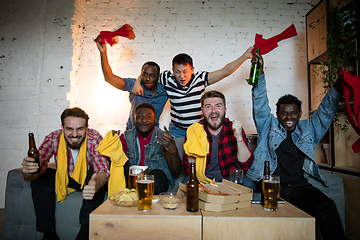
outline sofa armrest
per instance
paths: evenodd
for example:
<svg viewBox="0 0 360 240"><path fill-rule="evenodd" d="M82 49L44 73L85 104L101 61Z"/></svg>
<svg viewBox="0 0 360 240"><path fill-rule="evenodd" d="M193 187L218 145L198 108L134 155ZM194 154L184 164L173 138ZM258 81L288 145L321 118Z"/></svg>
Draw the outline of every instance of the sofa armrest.
<svg viewBox="0 0 360 240"><path fill-rule="evenodd" d="M42 239L43 235L42 233L36 231L36 218L31 193L31 188L30 183L23 180L21 167L16 169L13 169L8 172L6 187L4 219L4 232L3 239L6 240L13 239L20 240L18 239L35 240ZM68 195L66 199L63 203L56 203L56 230L60 239L75 239L80 228L79 219L79 214L83 199L81 192L75 192Z"/></svg>
<svg viewBox="0 0 360 240"><path fill-rule="evenodd" d="M36 220L31 194L31 190L30 183L23 180L21 168L9 170L7 177L5 200L4 221L4 239L42 239L42 234L36 231Z"/></svg>

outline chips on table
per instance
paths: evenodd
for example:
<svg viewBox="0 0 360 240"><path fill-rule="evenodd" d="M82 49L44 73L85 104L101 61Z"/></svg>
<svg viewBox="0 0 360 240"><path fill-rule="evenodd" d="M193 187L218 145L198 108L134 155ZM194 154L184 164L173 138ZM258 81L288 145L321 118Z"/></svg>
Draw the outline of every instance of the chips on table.
<svg viewBox="0 0 360 240"><path fill-rule="evenodd" d="M132 189L130 190L126 188L124 188L110 196L109 198L115 205L120 206L137 206L138 200L139 199L138 196L136 189Z"/></svg>

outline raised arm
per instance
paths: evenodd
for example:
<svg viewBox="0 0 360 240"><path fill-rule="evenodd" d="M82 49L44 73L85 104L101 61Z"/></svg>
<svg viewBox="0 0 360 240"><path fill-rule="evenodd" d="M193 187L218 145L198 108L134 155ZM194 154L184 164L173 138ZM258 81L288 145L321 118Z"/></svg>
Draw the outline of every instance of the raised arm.
<svg viewBox="0 0 360 240"><path fill-rule="evenodd" d="M220 69L209 73L208 78L209 85L213 84L217 82L230 75L238 69L243 63L245 61L248 59L252 58L252 53L253 47L251 47L247 49L244 54L234 61L229 63L222 68Z"/></svg>
<svg viewBox="0 0 360 240"><path fill-rule="evenodd" d="M247 144L245 131L243 129L242 125L240 121L233 121L232 130L233 128L235 139L236 137L238 151L237 156L238 161L244 170L246 170L250 168L253 162L254 158L253 154L249 149L249 148Z"/></svg>
<svg viewBox="0 0 360 240"><path fill-rule="evenodd" d="M258 55L260 63L261 63L260 74L258 85L252 87L252 93L253 115L253 117L256 127L258 135L262 135L263 129L269 128L269 124L271 120L271 109L269 105L269 99L268 99L266 86L265 75L263 71L264 61L261 55ZM257 61L257 57L253 57L252 61Z"/></svg>
<svg viewBox="0 0 360 240"><path fill-rule="evenodd" d="M106 44L100 44L98 40L96 42L98 49L100 53L101 65L105 81L107 82L116 88L122 90L124 90L125 86L125 81L120 77L114 74L113 73L108 61L107 55L107 51Z"/></svg>

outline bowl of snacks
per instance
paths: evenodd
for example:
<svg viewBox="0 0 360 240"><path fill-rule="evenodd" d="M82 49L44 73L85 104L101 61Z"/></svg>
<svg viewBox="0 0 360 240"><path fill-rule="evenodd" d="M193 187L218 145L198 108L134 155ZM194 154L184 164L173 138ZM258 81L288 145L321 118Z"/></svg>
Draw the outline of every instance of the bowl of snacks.
<svg viewBox="0 0 360 240"><path fill-rule="evenodd" d="M126 188L124 188L110 196L109 198L112 203L117 206L128 207L133 207L138 206L138 200L139 200L137 191L135 190L137 189L132 189L130 190Z"/></svg>
<svg viewBox="0 0 360 240"><path fill-rule="evenodd" d="M160 197L162 204L163 208L166 209L173 210L178 209L183 198L183 196L181 193L171 192L162 192L164 193L160 193Z"/></svg>
<svg viewBox="0 0 360 240"><path fill-rule="evenodd" d="M159 202L160 198L160 196L158 195L153 195L152 199L152 203L155 203Z"/></svg>

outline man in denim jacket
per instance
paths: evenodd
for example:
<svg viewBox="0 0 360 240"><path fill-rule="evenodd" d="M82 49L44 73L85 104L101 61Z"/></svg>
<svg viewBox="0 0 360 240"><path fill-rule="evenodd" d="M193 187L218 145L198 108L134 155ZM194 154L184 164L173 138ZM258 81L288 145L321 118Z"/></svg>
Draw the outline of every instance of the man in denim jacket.
<svg viewBox="0 0 360 240"><path fill-rule="evenodd" d="M262 180L264 168L264 161L269 160L271 174L280 176L281 187L280 196L282 198L316 218L318 222L322 235L324 239L346 239L340 218L333 200L329 198L321 191L308 183L307 178L310 175L327 184L320 174L319 169L315 160L314 150L329 128L337 110L338 104L341 99L343 93L341 79L337 81L329 90L319 106L310 119L303 120L299 121L301 114L301 102L295 97L291 95L285 95L278 100L277 107L277 118L272 115L267 94L265 78L263 71L263 61L262 56L258 55L261 65L259 83L252 88L253 110L253 115L258 135L258 144L254 153L255 157L253 164L247 173L248 177L257 182ZM255 56L252 61L258 61Z"/></svg>
<svg viewBox="0 0 360 240"><path fill-rule="evenodd" d="M181 162L175 142L165 127L165 132L155 126L156 119L154 107L148 103L142 103L136 106L134 114L134 125L136 126L120 135L120 139L122 143L124 151L128 157L128 161L125 166L125 175L127 176L129 166L135 165L148 166L149 174L154 175L155 181L155 187L154 194L158 194L166 191L174 186L174 176L179 174L181 166Z"/></svg>

